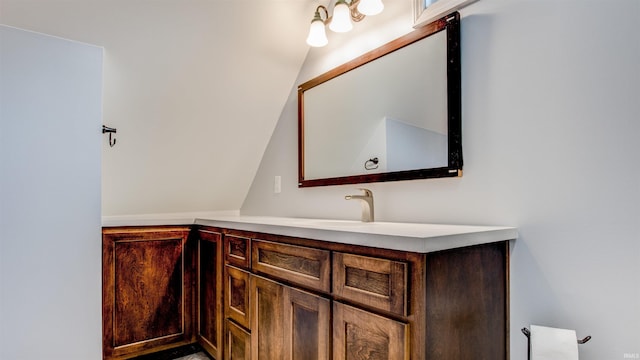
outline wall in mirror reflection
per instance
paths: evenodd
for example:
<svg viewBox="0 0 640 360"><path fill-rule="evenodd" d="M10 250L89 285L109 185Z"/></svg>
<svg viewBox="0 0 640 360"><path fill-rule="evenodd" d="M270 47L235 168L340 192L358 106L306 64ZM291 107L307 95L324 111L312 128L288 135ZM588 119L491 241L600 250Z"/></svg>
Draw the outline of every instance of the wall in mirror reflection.
<svg viewBox="0 0 640 360"><path fill-rule="evenodd" d="M348 72L305 91L304 116L305 127L304 144L304 168L305 180L447 166L447 45L446 32L442 31ZM379 158L377 169L365 170L365 163L372 158Z"/></svg>

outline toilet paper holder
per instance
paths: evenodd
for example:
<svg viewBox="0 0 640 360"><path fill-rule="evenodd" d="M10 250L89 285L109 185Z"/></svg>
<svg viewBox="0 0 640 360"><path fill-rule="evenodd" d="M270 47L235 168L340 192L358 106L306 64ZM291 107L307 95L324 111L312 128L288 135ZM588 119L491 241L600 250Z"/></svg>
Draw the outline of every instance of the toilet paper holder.
<svg viewBox="0 0 640 360"><path fill-rule="evenodd" d="M521 329L522 333L527 337L528 343L528 359L530 360L531 352L530 353L531 345L531 333L529 329L525 327ZM577 339L577 343L579 344L583 344L587 342L591 339L591 336L587 336L582 339Z"/></svg>

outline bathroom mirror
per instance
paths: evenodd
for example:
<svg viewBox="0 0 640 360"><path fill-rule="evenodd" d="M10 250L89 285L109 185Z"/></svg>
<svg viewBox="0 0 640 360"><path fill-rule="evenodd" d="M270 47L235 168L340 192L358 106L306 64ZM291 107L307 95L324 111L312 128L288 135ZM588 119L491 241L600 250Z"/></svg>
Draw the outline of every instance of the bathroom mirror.
<svg viewBox="0 0 640 360"><path fill-rule="evenodd" d="M319 186L458 176L462 175L459 14L454 13L427 25L300 85L298 89L298 127L299 187Z"/></svg>

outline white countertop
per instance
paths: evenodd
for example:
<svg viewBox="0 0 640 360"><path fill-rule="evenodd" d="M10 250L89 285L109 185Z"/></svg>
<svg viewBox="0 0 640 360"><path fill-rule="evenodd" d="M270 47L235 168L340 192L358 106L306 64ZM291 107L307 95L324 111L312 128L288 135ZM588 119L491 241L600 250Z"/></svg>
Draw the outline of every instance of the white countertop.
<svg viewBox="0 0 640 360"><path fill-rule="evenodd" d="M358 221L270 217L238 216L222 216L214 219L196 219L196 224L298 237L329 241L333 242L423 253L479 244L515 239L517 235L517 229L510 227L449 225L435 224L378 222L366 223Z"/></svg>
<svg viewBox="0 0 640 360"><path fill-rule="evenodd" d="M369 246L388 249L424 253L479 244L508 240L517 239L517 229L512 227L492 226L476 226L412 223L401 223L381 222L365 223L360 221L253 216L244 216L231 213L193 213L189 214L172 214L152 217L141 215L133 217L103 218L103 226L175 225L188 225L193 224L305 238L357 245Z"/></svg>

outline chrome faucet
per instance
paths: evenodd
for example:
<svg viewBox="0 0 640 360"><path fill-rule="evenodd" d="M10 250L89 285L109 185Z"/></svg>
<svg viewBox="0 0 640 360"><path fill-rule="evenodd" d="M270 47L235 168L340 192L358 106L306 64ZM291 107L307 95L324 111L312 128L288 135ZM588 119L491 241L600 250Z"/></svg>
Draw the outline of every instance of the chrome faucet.
<svg viewBox="0 0 640 360"><path fill-rule="evenodd" d="M374 222L374 210L373 195L371 191L367 189L361 188L365 195L346 195L344 200L350 200L354 199L362 201L362 216L361 221L366 222Z"/></svg>

